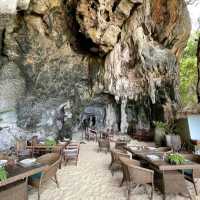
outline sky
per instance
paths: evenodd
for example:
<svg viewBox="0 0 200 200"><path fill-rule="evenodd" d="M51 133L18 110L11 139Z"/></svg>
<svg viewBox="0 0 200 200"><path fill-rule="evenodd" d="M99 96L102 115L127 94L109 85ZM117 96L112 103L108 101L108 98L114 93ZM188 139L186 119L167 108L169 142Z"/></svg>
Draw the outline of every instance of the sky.
<svg viewBox="0 0 200 200"><path fill-rule="evenodd" d="M193 30L197 30L198 28L198 22L197 20L200 16L200 0L198 0L198 1L197 3L193 5L189 5L188 7L191 19L192 24L192 28Z"/></svg>

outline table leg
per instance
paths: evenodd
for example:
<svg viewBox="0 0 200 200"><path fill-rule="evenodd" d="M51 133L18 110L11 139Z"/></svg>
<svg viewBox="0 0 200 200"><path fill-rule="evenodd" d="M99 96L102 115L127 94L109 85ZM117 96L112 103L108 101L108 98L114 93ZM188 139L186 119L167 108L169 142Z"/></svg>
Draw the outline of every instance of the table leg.
<svg viewBox="0 0 200 200"><path fill-rule="evenodd" d="M188 191L186 183L184 177L185 176L177 171L163 171L163 176L162 174L163 182L163 199L166 199L166 195L169 194L180 194L184 196L186 195L191 198L190 195L189 191Z"/></svg>

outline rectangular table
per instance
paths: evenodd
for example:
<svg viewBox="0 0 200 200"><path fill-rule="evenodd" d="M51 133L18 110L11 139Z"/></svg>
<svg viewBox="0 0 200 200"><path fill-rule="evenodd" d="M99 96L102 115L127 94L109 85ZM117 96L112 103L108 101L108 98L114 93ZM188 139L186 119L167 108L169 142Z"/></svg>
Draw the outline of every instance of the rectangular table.
<svg viewBox="0 0 200 200"><path fill-rule="evenodd" d="M189 162L184 164L178 165L173 165L169 163L164 159L162 159L164 154L165 154L165 152L161 152L154 150L137 150L133 150L129 147L124 147L125 149L134 155L146 161L158 169L158 170L163 171L171 171L178 170L195 169L200 169L200 164L196 163L192 161ZM157 160L153 160L147 157L147 155L156 155L160 157L161 159Z"/></svg>
<svg viewBox="0 0 200 200"><path fill-rule="evenodd" d="M5 167L7 172L8 172L8 178L4 181L0 181L0 199L3 200L26 200L28 199L28 195L27 191L28 189L27 180L28 176L30 176L40 172L46 169L47 167L47 165L45 165L41 164L30 167L23 167L17 164L12 166L7 166Z"/></svg>
<svg viewBox="0 0 200 200"><path fill-rule="evenodd" d="M179 165L172 165L168 163L165 159L163 159L164 152L160 152L155 150L146 150L148 149L142 150L134 150L130 148L132 147L125 147L126 150L130 152L134 156L138 157L139 159L144 161L148 164L149 168L152 168L155 172L156 170L155 177L155 182L158 187L163 193L164 194L163 198L165 199L165 195L169 193L183 194L187 194L190 198L190 195L185 182L184 173L181 173L177 170L184 170L191 169L191 170L195 169L199 169L200 171L200 164L190 161L187 163ZM160 160L155 160L151 159L146 155L156 155L160 157Z"/></svg>
<svg viewBox="0 0 200 200"><path fill-rule="evenodd" d="M29 167L22 167L21 165L17 164L16 165L10 166L6 166L5 168L8 173L8 178L4 181L0 181L0 187L2 187L12 183L23 179L29 176L33 175L42 171L46 169L47 167L47 165L45 165L41 164Z"/></svg>

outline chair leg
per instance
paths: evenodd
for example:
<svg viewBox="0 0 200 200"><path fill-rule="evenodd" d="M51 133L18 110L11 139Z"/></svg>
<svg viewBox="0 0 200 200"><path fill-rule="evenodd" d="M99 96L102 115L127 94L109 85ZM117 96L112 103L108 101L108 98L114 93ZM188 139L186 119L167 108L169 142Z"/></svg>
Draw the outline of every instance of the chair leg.
<svg viewBox="0 0 200 200"><path fill-rule="evenodd" d="M38 200L40 200L40 188L38 188Z"/></svg>
<svg viewBox="0 0 200 200"><path fill-rule="evenodd" d="M55 176L54 176L57 187L59 188L59 185L56 173Z"/></svg>
<svg viewBox="0 0 200 200"><path fill-rule="evenodd" d="M154 184L152 184L151 197L150 199L153 200L154 190Z"/></svg>
<svg viewBox="0 0 200 200"><path fill-rule="evenodd" d="M78 156L76 159L76 167L78 163Z"/></svg>
<svg viewBox="0 0 200 200"><path fill-rule="evenodd" d="M166 194L163 194L163 200L166 200Z"/></svg>
<svg viewBox="0 0 200 200"><path fill-rule="evenodd" d="M193 183L196 195L198 195L198 194L197 186L194 179Z"/></svg>
<svg viewBox="0 0 200 200"><path fill-rule="evenodd" d="M131 191L131 187L129 181L127 184L127 189L128 195L127 200L130 200Z"/></svg>
<svg viewBox="0 0 200 200"><path fill-rule="evenodd" d="M65 158L65 167L67 164L68 160L69 159Z"/></svg>
<svg viewBox="0 0 200 200"><path fill-rule="evenodd" d="M109 166L109 169L111 169L113 162L111 162Z"/></svg>
<svg viewBox="0 0 200 200"><path fill-rule="evenodd" d="M124 175L120 184L120 188L123 184L125 179L124 177Z"/></svg>
<svg viewBox="0 0 200 200"><path fill-rule="evenodd" d="M114 175L114 168L113 170L111 166L111 173L113 177Z"/></svg>

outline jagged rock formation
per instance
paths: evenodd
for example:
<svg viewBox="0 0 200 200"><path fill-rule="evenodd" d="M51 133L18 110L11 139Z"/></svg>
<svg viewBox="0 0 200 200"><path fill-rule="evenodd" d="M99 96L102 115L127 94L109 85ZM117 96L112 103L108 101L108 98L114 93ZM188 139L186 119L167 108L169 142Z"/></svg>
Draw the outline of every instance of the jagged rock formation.
<svg viewBox="0 0 200 200"><path fill-rule="evenodd" d="M124 23L130 16L132 12L133 8L142 3L142 0L135 0L131 1L123 0L107 0L99 1L93 0L89 1L85 0L80 0L78 4L76 12L76 18L80 26L80 30L86 37L90 38L93 42L99 46L100 51L107 52L112 49L117 42L121 32L122 27Z"/></svg>
<svg viewBox="0 0 200 200"><path fill-rule="evenodd" d="M59 113L62 106L67 114L65 118L65 128L69 130L70 128L80 124L83 119L92 113L100 127L108 126L126 132L132 132L138 129L150 129L153 120L161 120L173 117L179 103L178 84L178 61L188 39L190 31L190 22L186 5L183 0L168 1L164 0L96 0L69 0L21 0L16 3L19 10L16 15L8 17L10 23L0 22L0 80L1 84L0 99L0 128L6 125L9 120L17 126L24 129L34 133L55 134L60 134ZM0 136L4 134L6 130L2 129Z"/></svg>

